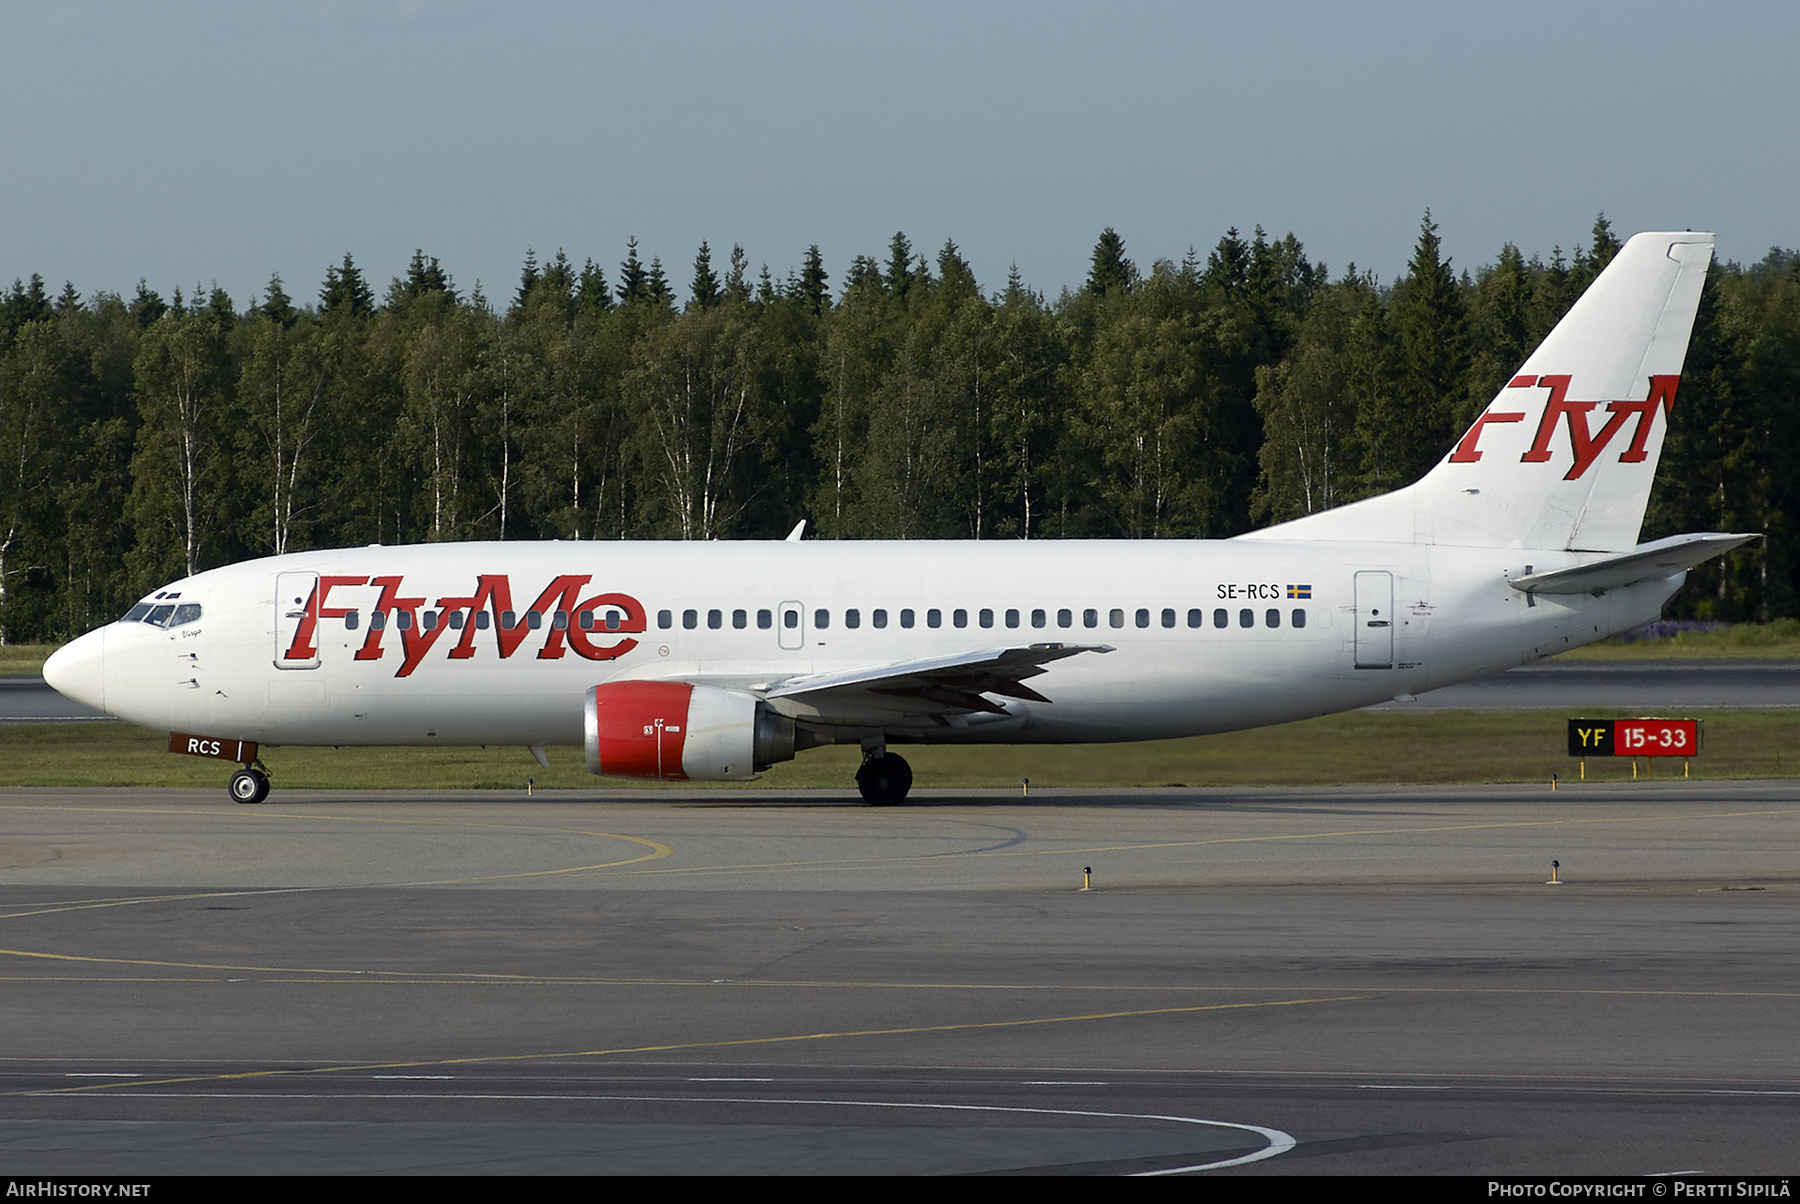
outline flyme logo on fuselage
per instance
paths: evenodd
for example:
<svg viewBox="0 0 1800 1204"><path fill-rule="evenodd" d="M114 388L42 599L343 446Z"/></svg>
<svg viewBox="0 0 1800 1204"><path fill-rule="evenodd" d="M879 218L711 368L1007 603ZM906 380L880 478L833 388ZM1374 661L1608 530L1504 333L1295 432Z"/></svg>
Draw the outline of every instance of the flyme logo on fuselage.
<svg viewBox="0 0 1800 1204"><path fill-rule="evenodd" d="M384 636L393 629L400 639L401 663L394 676L408 677L447 631L459 633L447 656L451 661L475 657L478 633L492 628L501 659L511 657L535 631L547 633L536 659L561 659L571 648L579 657L601 661L617 659L639 644L630 635L646 631L645 610L636 599L621 593L602 593L581 597L592 575L561 575L552 580L523 615L515 612L509 578L504 574L481 574L472 594L439 597L433 607L425 608L426 596L402 596L402 576L320 576L282 659L286 661L311 661L318 656L317 637L320 620L342 620L353 629L357 607L326 605L332 590L359 586L377 588L380 592L371 610L366 638L355 654L356 661L384 658Z"/></svg>
<svg viewBox="0 0 1800 1204"><path fill-rule="evenodd" d="M1647 397L1640 401L1612 401L1605 406L1610 416L1597 434L1589 427L1589 414L1602 403L1595 401L1570 401L1565 398L1572 378L1568 375L1520 376L1509 381L1507 389L1541 387L1551 391L1531 447L1519 459L1524 463L1543 463L1552 459L1551 441L1560 422L1566 417L1574 462L1563 479L1570 480L1581 478L1632 416L1638 420L1629 446L1618 456L1621 463L1645 462L1656 409L1671 413L1679 376L1675 375L1652 376ZM1487 425L1524 422L1525 412L1498 412L1492 405L1476 421L1448 459L1452 463L1473 463L1483 459L1479 442Z"/></svg>

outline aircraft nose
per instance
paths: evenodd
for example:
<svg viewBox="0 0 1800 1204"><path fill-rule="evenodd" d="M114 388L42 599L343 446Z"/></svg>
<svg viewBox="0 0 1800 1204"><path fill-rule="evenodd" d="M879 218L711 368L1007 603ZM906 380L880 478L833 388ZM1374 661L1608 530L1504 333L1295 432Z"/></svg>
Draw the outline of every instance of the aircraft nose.
<svg viewBox="0 0 1800 1204"><path fill-rule="evenodd" d="M46 682L65 696L101 710L105 709L103 658L106 630L102 628L84 635L56 650L45 663L43 673Z"/></svg>

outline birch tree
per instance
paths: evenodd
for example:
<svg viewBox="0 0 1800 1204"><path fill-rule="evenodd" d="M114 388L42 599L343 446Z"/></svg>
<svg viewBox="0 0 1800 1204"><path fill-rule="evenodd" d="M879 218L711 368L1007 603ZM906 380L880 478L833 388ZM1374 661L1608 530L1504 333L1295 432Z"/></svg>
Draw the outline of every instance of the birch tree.
<svg viewBox="0 0 1800 1204"><path fill-rule="evenodd" d="M309 491L313 475L312 453L325 415L325 395L334 375L318 324L309 318L288 322L273 314L258 313L248 323L248 346L238 378L238 398L245 415L244 434L261 469L254 476L263 483L264 495L257 525L261 533L251 541L265 546L277 556L293 548L295 521L317 506Z"/></svg>
<svg viewBox="0 0 1800 1204"><path fill-rule="evenodd" d="M625 396L636 423L648 503L656 530L681 539L711 539L730 533L759 488L750 470L763 421L758 365L762 349L749 308L739 302L690 311L649 333L638 345L624 383Z"/></svg>
<svg viewBox="0 0 1800 1204"><path fill-rule="evenodd" d="M170 311L143 332L134 366L140 421L133 463L133 508L138 528L137 569L145 581L201 570L229 476L225 440L228 369L223 318L217 311Z"/></svg>
<svg viewBox="0 0 1800 1204"><path fill-rule="evenodd" d="M31 565L21 559L30 552L40 530L53 479L54 449L48 446L56 431L60 408L67 404L70 385L69 351L54 320L31 321L21 328L0 365L0 646L11 640L11 619L19 600L11 585Z"/></svg>

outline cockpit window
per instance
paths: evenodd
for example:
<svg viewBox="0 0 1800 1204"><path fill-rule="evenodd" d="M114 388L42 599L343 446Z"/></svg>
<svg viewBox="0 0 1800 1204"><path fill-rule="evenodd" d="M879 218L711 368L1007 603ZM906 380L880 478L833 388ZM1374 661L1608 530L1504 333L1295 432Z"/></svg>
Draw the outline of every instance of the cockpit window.
<svg viewBox="0 0 1800 1204"><path fill-rule="evenodd" d="M119 621L124 622L140 622L160 628L174 628L197 622L202 618L202 606L197 603L138 603Z"/></svg>

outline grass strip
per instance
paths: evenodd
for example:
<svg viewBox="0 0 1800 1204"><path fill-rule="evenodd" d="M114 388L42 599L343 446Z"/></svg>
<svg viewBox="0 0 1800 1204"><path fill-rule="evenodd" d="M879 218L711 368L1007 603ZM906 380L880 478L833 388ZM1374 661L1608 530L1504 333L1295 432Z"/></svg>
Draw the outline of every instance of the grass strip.
<svg viewBox="0 0 1800 1204"><path fill-rule="evenodd" d="M1017 787L1028 777L1033 787L1257 786L1520 782L1576 779L1577 763L1566 755L1566 711L1354 712L1243 732L1135 744L1051 746L895 746L912 763L918 787ZM551 770L540 769L524 748L266 748L263 753L278 788L463 789L524 790L529 777L538 788L657 789L655 785L588 776L580 748L551 748ZM118 723L0 724L0 786L194 786L222 788L233 767L228 763L169 754L166 735ZM1690 764L1695 779L1783 778L1800 769L1800 711L1694 710L1705 721L1703 750ZM774 767L755 783L718 785L719 790L840 788L850 794L859 751L852 747L827 747ZM1630 759L1589 759L1588 781L1632 780ZM1682 776L1681 759L1658 759L1650 772L1657 779ZM1593 708L1581 718L1625 717L1617 709Z"/></svg>
<svg viewBox="0 0 1800 1204"><path fill-rule="evenodd" d="M1736 624L1709 631L1686 631L1658 639L1624 642L1619 639L1608 640L1566 653L1560 659L1591 660L1632 660L1655 659L1686 660L1747 659L1792 659L1800 656L1800 619L1783 619L1764 624Z"/></svg>

